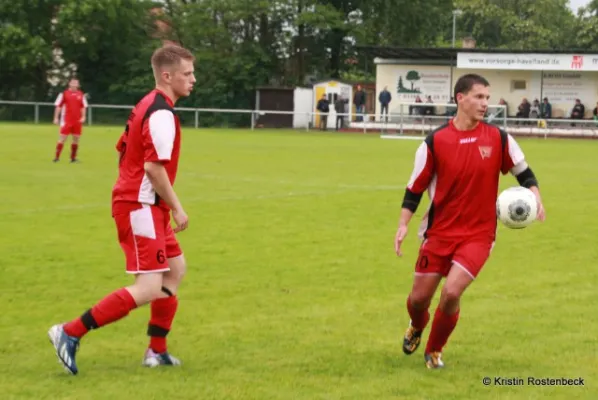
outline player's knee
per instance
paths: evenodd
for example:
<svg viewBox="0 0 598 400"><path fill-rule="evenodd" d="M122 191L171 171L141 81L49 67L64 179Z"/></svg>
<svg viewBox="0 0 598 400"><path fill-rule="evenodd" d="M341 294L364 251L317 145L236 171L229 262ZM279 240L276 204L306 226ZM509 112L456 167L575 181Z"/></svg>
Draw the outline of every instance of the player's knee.
<svg viewBox="0 0 598 400"><path fill-rule="evenodd" d="M179 256L169 260L169 265L170 269L166 274L165 272L164 278L173 281L177 284L181 282L186 273L187 266L186 265L186 261L183 255Z"/></svg>
<svg viewBox="0 0 598 400"><path fill-rule="evenodd" d="M411 305L417 309L424 309L428 308L431 302L432 296L433 298L433 293L431 294L424 291L414 291L409 295Z"/></svg>
<svg viewBox="0 0 598 400"><path fill-rule="evenodd" d="M444 287L442 293L441 297L442 299L444 304L451 305L458 304L460 299L462 295L462 289L461 291L458 287L450 286L448 287Z"/></svg>
<svg viewBox="0 0 598 400"><path fill-rule="evenodd" d="M138 279L131 289L131 292L137 303L139 305L148 303L160 297L162 292L162 279Z"/></svg>

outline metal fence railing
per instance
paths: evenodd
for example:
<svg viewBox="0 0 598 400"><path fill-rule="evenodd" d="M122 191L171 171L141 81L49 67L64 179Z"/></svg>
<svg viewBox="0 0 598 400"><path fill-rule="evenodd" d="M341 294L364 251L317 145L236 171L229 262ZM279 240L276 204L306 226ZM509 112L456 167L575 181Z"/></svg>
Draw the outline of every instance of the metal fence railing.
<svg viewBox="0 0 598 400"><path fill-rule="evenodd" d="M199 128L291 128L307 130L325 130L348 129L362 133L375 132L388 136L401 136L407 134L424 135L446 123L453 115L448 105L438 104L433 106L444 106L444 112L430 114L413 112L415 104L425 107L431 105L419 103L402 103L396 107L394 112L382 114L365 113L361 114L332 112L322 118L323 114L318 112L302 112L267 110L202 108L175 107L183 126ZM514 135L527 135L547 137L558 136L598 137L598 121L592 120L514 118L504 116L504 106L493 106L485 121L496 125ZM48 102L6 101L0 99L0 121L19 121L37 123L49 123L53 121L54 103ZM133 106L128 105L88 104L86 125L124 125Z"/></svg>

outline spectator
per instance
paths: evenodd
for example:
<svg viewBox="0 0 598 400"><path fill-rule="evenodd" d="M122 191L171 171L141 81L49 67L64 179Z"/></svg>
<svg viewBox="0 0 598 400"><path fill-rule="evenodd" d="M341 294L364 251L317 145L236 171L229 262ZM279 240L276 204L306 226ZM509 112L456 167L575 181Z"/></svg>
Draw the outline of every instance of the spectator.
<svg viewBox="0 0 598 400"><path fill-rule="evenodd" d="M503 108L497 108L496 112L495 117L500 118L500 120L504 122L508 117L509 119L509 108L507 103L504 98L500 98L498 105L503 106L505 107Z"/></svg>
<svg viewBox="0 0 598 400"><path fill-rule="evenodd" d="M363 116L365 110L366 98L366 94L361 85L357 85L357 90L354 96L353 102L356 108L356 115L357 113L356 121L358 122L362 122L364 117Z"/></svg>
<svg viewBox="0 0 598 400"><path fill-rule="evenodd" d="M532 119L538 119L540 116L541 111L540 110L540 103L538 99L535 99L533 102L532 106L530 108L530 116L528 116Z"/></svg>
<svg viewBox="0 0 598 400"><path fill-rule="evenodd" d="M542 104L541 109L541 117L545 119L551 119L552 117L552 106L547 97L545 97Z"/></svg>
<svg viewBox="0 0 598 400"><path fill-rule="evenodd" d="M433 106L425 106L424 109L424 115L434 115L435 113L435 107ZM426 104L433 104L433 100L432 100L431 96L427 96Z"/></svg>
<svg viewBox="0 0 598 400"><path fill-rule="evenodd" d="M383 116L386 111L386 117L385 119L387 123L388 121L389 105L392 99L391 93L388 91L387 86L385 86L383 91L380 93L379 97L379 101L381 105L381 121L382 119L382 114Z"/></svg>
<svg viewBox="0 0 598 400"><path fill-rule="evenodd" d="M319 126L321 130L327 130L327 122L329 110L329 102L326 95L327 94L323 94L320 100L318 101L317 106L317 110L320 111L320 122Z"/></svg>
<svg viewBox="0 0 598 400"><path fill-rule="evenodd" d="M341 96L339 96L335 102L334 106L335 106L336 115L335 128L338 132L338 130L343 128L345 115L341 115L346 113L345 106L348 102L349 101Z"/></svg>
<svg viewBox="0 0 598 400"><path fill-rule="evenodd" d="M585 111L585 106L581 103L580 99L575 99L575 104L572 110L571 111L570 118L573 120L580 120L584 119ZM570 126L576 126L573 122Z"/></svg>
<svg viewBox="0 0 598 400"><path fill-rule="evenodd" d="M528 98L523 98L523 99L519 106L518 107L518 111L515 117L521 119L525 119L529 118L530 113L531 105L527 99ZM518 125L520 121L517 121Z"/></svg>
<svg viewBox="0 0 598 400"><path fill-rule="evenodd" d="M585 106L581 103L580 99L576 99L575 104L571 112L571 118L574 119L583 119L585 114Z"/></svg>
<svg viewBox="0 0 598 400"><path fill-rule="evenodd" d="M418 106L414 106L413 105L409 106L409 115L422 115L423 113L422 107ZM415 103L422 103L420 96L416 96Z"/></svg>

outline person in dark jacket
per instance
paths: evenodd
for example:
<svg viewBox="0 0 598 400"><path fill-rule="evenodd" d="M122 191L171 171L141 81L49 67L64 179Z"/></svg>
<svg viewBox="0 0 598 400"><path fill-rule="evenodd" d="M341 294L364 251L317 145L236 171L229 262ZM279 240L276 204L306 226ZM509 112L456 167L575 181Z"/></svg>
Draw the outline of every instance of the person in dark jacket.
<svg viewBox="0 0 598 400"><path fill-rule="evenodd" d="M348 102L348 100L341 96L339 96L335 102L334 105L336 113L336 117L335 128L338 132L338 130L343 128L344 121L345 115L341 115L346 113L345 107Z"/></svg>
<svg viewBox="0 0 598 400"><path fill-rule="evenodd" d="M385 86L383 91L380 92L379 96L379 100L381 107L381 120L383 115L386 113L386 116L385 121L388 122L389 106L390 103L392 99L391 93L388 90L387 86Z"/></svg>
<svg viewBox="0 0 598 400"><path fill-rule="evenodd" d="M547 97L545 97L542 104L541 109L541 117L545 119L551 119L552 117L552 106Z"/></svg>
<svg viewBox="0 0 598 400"><path fill-rule="evenodd" d="M528 98L523 98L522 102L521 103L518 107L518 111L516 115L516 118L523 119L528 119L530 115L531 105L527 99ZM518 125L520 121L517 121Z"/></svg>
<svg viewBox="0 0 598 400"><path fill-rule="evenodd" d="M366 98L366 94L361 85L357 85L357 90L354 96L353 102L356 108L356 115L357 113L356 121L358 122L362 122L364 118L363 115L365 111Z"/></svg>
<svg viewBox="0 0 598 400"><path fill-rule="evenodd" d="M329 110L329 102L326 95L324 93L321 98L318 102L316 107L319 112L320 110L320 122L319 126L321 130L327 130L327 122Z"/></svg>

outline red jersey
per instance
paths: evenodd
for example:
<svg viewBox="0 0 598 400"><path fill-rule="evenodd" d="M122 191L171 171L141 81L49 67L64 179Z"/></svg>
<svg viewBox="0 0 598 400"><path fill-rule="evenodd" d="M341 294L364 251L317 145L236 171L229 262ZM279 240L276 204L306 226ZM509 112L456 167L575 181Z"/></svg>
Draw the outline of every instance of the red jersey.
<svg viewBox="0 0 598 400"><path fill-rule="evenodd" d="M59 94L54 104L57 107L62 107L60 125L70 125L79 123L82 116L82 109L88 106L84 93L79 90L72 90L68 89Z"/></svg>
<svg viewBox="0 0 598 400"><path fill-rule="evenodd" d="M506 174L508 172L519 173L521 168L525 168L523 151L512 137L495 126L481 122L471 131L458 131L451 121L430 134L420 146L416 153L414 169L406 190L420 196L427 189L431 203L422 223L420 234L425 237L461 238L475 236L486 236L494 240L497 226L496 205L500 173Z"/></svg>
<svg viewBox="0 0 598 400"><path fill-rule="evenodd" d="M155 89L145 96L134 108L129 116L125 131L121 136L116 146L116 150L120 153L119 174L112 193L112 203L113 215L129 211L133 208L139 207L139 204L156 205L168 211L168 206L156 193L144 169L144 162L163 162L171 184L174 184L177 172L180 149L180 124L178 118L174 112L172 101L161 90Z"/></svg>

